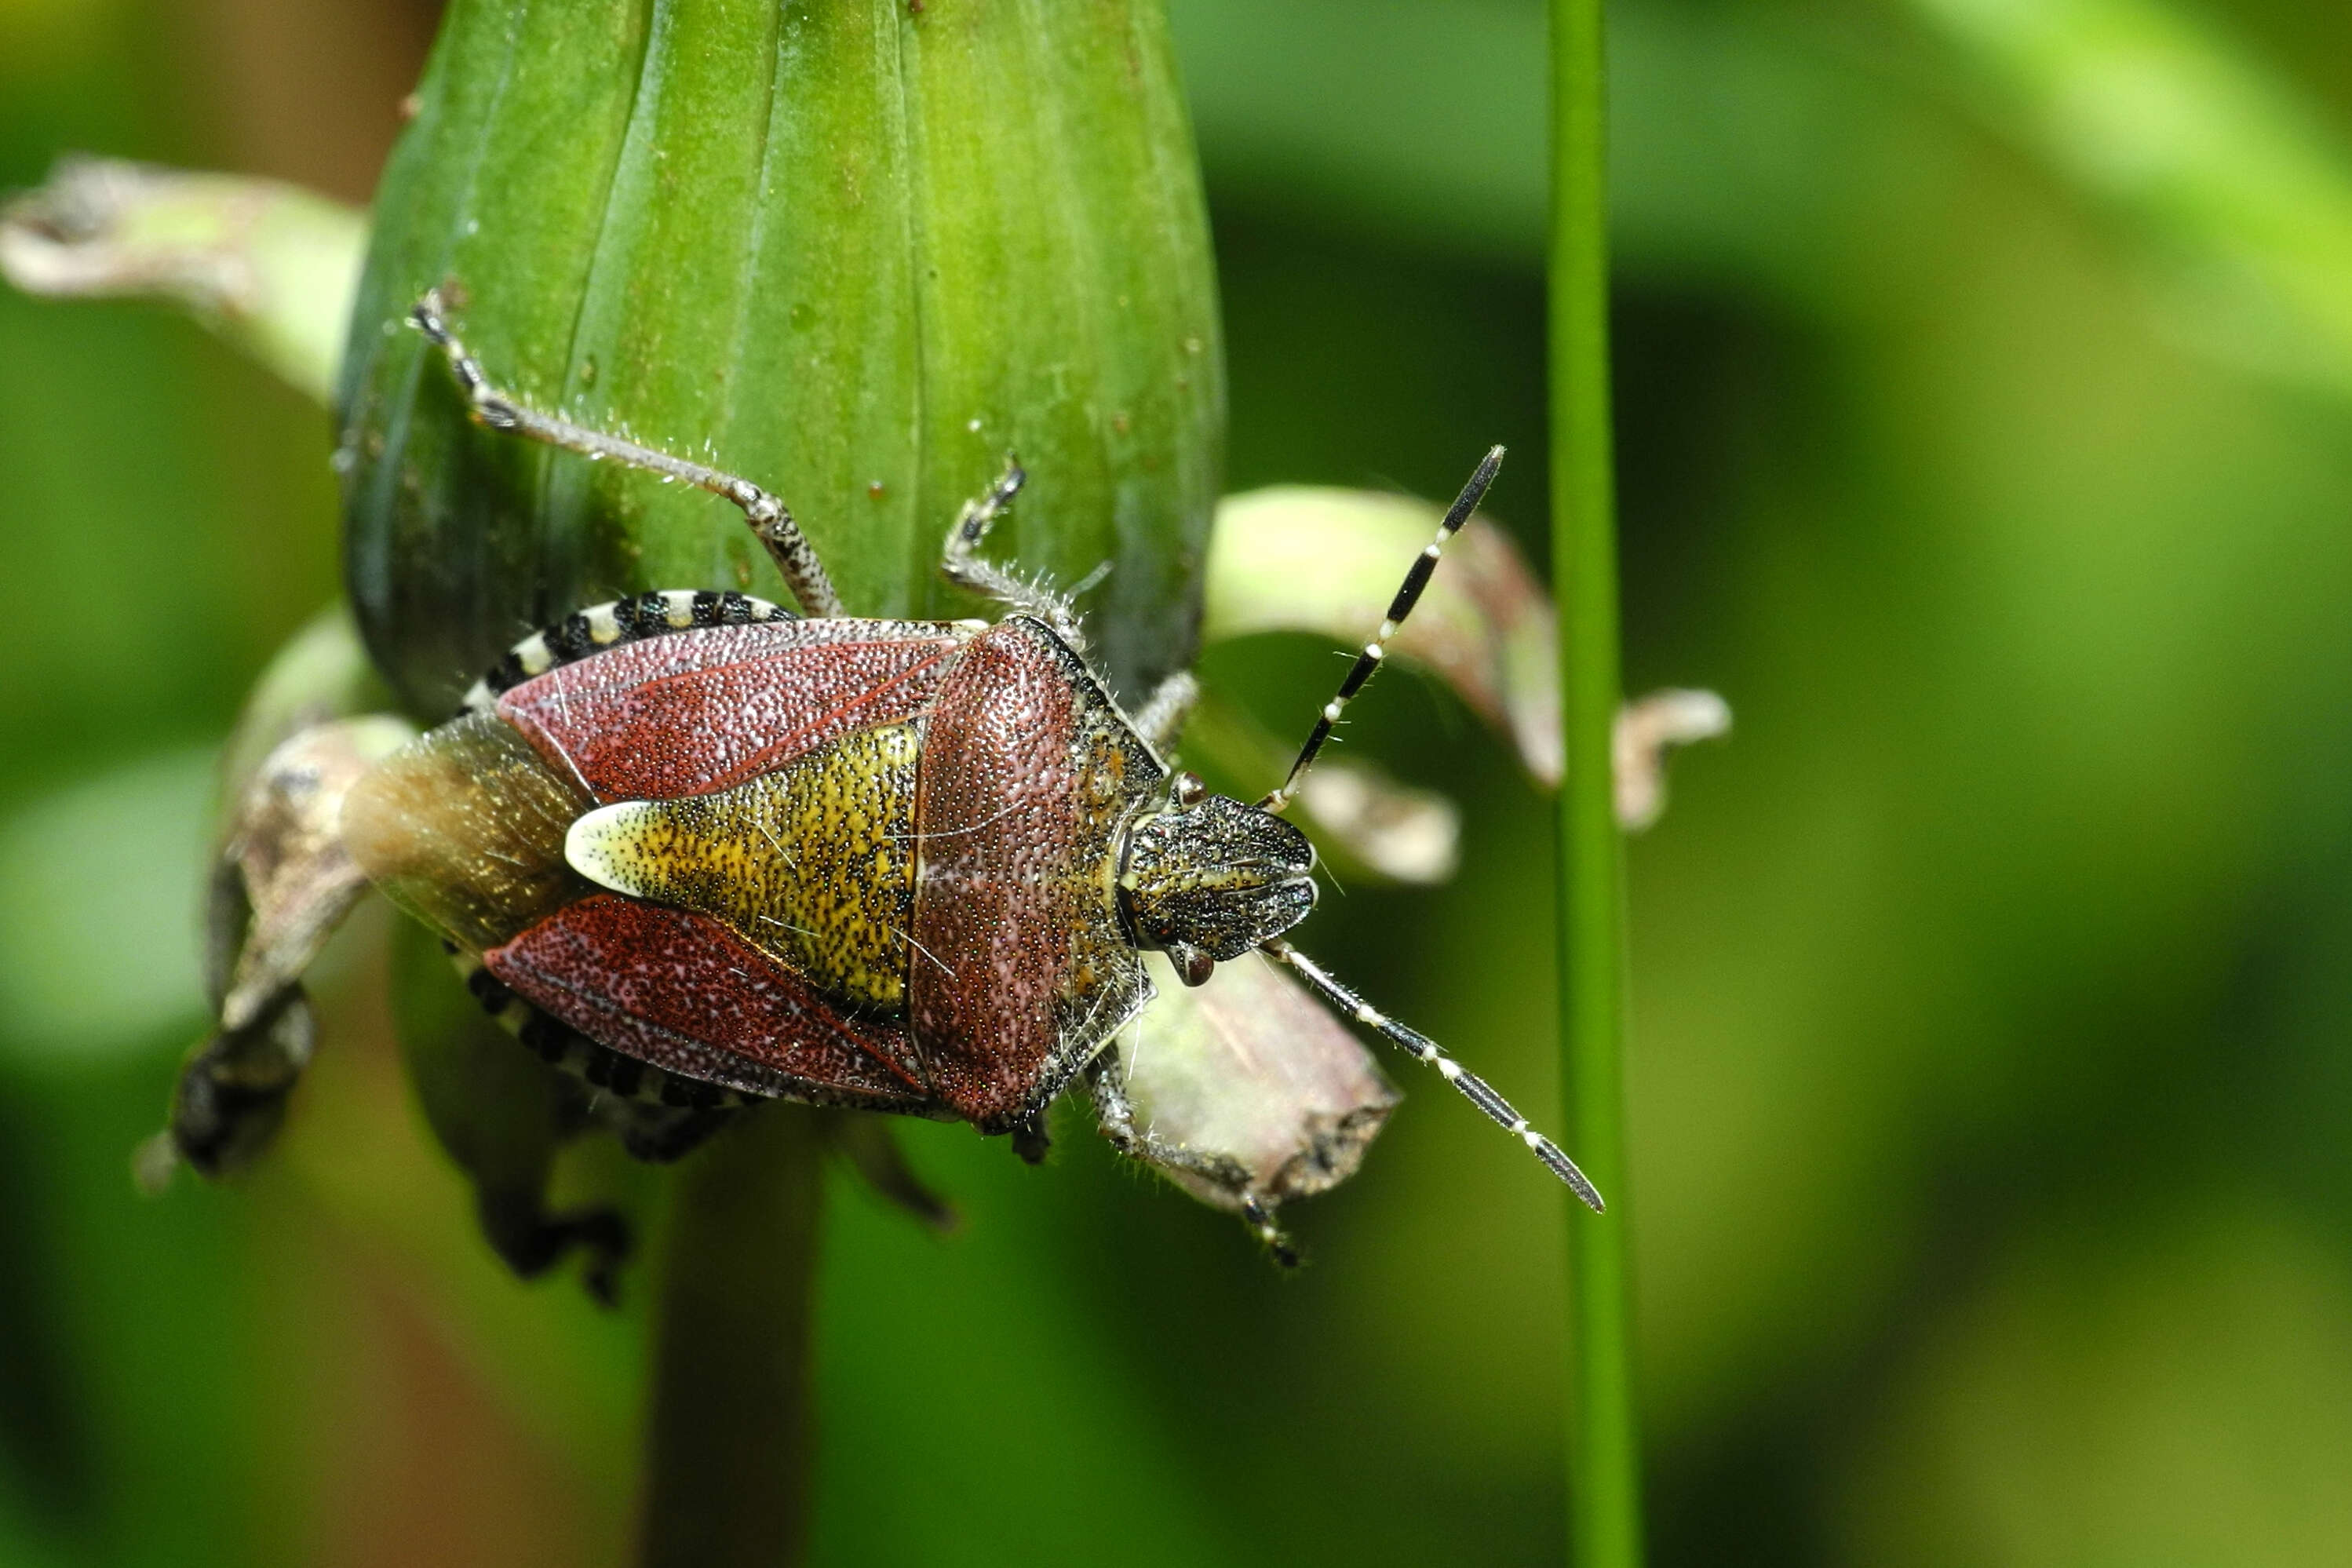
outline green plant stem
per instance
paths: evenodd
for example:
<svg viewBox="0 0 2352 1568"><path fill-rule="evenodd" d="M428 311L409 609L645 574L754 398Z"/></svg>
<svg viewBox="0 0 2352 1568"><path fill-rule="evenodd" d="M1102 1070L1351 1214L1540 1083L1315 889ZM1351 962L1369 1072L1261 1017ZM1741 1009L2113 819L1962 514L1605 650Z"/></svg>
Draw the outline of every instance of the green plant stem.
<svg viewBox="0 0 2352 1568"><path fill-rule="evenodd" d="M808 1107L779 1102L747 1114L682 1164L661 1276L639 1560L644 1568L787 1568L806 1560L812 1447L810 1333L822 1192L818 1116Z"/></svg>
<svg viewBox="0 0 2352 1568"><path fill-rule="evenodd" d="M1608 340L1609 272L1605 195L1605 55L1601 0L1551 0L1553 169L1549 289L1554 589L1561 637L1565 782L1559 799L1559 863L1562 1073L1570 1149L1612 1206L1605 1216L1569 1207L1570 1413L1568 1449L1572 1561L1580 1568L1629 1568L1642 1560L1639 1457L1631 1376L1622 1073L1625 978L1622 843L1612 802L1612 732L1621 696Z"/></svg>

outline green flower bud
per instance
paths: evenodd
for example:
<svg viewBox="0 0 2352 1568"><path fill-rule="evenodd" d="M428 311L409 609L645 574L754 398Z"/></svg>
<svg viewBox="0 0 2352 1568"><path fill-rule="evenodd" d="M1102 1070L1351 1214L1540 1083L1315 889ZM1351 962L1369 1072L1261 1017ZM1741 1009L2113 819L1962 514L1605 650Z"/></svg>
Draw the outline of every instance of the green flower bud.
<svg viewBox="0 0 2352 1568"><path fill-rule="evenodd" d="M1160 7L1150 0L1040 0L1020 8L948 0L821 6L735 0L677 6L619 0L532 7L514 0L456 0L382 189L340 395L352 605L372 652L411 705L437 715L518 634L584 605L648 588L740 588L791 602L739 514L712 497L472 428L446 372L401 318L422 291L437 286L488 374L532 405L749 477L793 509L856 615L972 614L938 578L940 542L959 506L1017 451L1032 481L988 550L1067 587L1109 568L1081 605L1112 679L1129 694L1191 660L1205 541L1220 478L1223 375L1203 205Z"/></svg>

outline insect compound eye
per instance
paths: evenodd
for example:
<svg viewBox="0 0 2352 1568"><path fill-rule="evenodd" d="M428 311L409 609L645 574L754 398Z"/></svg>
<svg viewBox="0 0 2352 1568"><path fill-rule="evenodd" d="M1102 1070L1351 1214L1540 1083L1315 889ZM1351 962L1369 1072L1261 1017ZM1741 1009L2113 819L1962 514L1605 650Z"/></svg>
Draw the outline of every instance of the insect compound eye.
<svg viewBox="0 0 2352 1568"><path fill-rule="evenodd" d="M1207 796L1206 784L1197 773L1187 771L1176 774L1171 786L1171 798L1174 805L1181 808L1189 808L1197 805Z"/></svg>

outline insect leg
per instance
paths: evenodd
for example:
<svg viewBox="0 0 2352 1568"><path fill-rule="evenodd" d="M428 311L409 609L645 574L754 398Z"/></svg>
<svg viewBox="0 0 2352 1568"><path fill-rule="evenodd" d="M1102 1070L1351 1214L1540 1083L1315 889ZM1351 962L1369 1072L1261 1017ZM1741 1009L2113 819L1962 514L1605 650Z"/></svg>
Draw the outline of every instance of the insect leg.
<svg viewBox="0 0 2352 1568"><path fill-rule="evenodd" d="M1011 1129L1012 1146L1017 1155L1024 1163L1034 1166L1042 1163L1050 1151L1052 1142L1045 1115L1041 1112L1024 1119Z"/></svg>
<svg viewBox="0 0 2352 1568"><path fill-rule="evenodd" d="M611 1098L600 1103L627 1152L634 1158L650 1163L672 1163L693 1152L734 1119L738 1111L732 1107L679 1107Z"/></svg>
<svg viewBox="0 0 2352 1568"><path fill-rule="evenodd" d="M844 606L817 554L782 503L750 480L531 409L492 384L478 363L449 329L438 290L428 290L412 310L408 321L441 350L467 400L475 422L597 459L605 459L688 483L725 499L740 509L805 612L814 617L838 616Z"/></svg>
<svg viewBox="0 0 2352 1568"><path fill-rule="evenodd" d="M483 1187L478 1194L477 1213L489 1246L520 1279L530 1279L545 1273L576 1248L586 1256L582 1280L594 1300L608 1308L617 1303L618 1271L632 1252L633 1237L625 1219L614 1208L602 1206L554 1213L545 1209L541 1193L533 1187Z"/></svg>
<svg viewBox="0 0 2352 1568"><path fill-rule="evenodd" d="M1262 950L1290 966L1336 1010L1373 1029L1443 1075L1454 1087L1495 1121L1519 1138L1538 1158L1596 1213L1606 1212L1602 1198L1580 1169L1550 1141L1536 1131L1512 1106L1481 1079L1467 1070L1429 1038L1385 1016L1279 937L1263 944Z"/></svg>
<svg viewBox="0 0 2352 1568"><path fill-rule="evenodd" d="M1071 602L1042 582L1020 576L981 557L976 550L996 520L1005 512L1027 479L1016 458L1008 454L1003 473L980 496L966 502L946 534L940 571L953 584L1045 622L1070 647L1082 651L1086 645L1080 623Z"/></svg>
<svg viewBox="0 0 2352 1568"><path fill-rule="evenodd" d="M1114 1047L1103 1051L1087 1068L1088 1081L1102 1134L1120 1153L1152 1166L1193 1174L1228 1195L1279 1266L1295 1268L1300 1261L1298 1253L1273 1216L1272 1207L1252 1186L1245 1170L1232 1158L1203 1153L1169 1142L1137 1125L1131 1102L1126 1094L1124 1068Z"/></svg>
<svg viewBox="0 0 2352 1568"><path fill-rule="evenodd" d="M1199 683L1190 672L1181 671L1165 678L1152 692L1132 721L1135 728L1154 750L1165 755L1177 738L1200 696Z"/></svg>
<svg viewBox="0 0 2352 1568"><path fill-rule="evenodd" d="M1263 810L1279 813L1289 804L1333 731L1346 706L1378 671L1388 644L1407 619L1424 591L1446 544L1475 510L1498 471L1506 450L1497 445L1488 451L1440 522L1433 538L1410 567L1373 638L1366 644L1332 700L1325 705L1284 783L1257 804Z"/></svg>
<svg viewBox="0 0 2352 1568"><path fill-rule="evenodd" d="M951 1204L927 1186L907 1159L885 1117L858 1111L833 1110L822 1112L832 1143L845 1154L855 1170L875 1192L940 1234L954 1232L960 1221Z"/></svg>

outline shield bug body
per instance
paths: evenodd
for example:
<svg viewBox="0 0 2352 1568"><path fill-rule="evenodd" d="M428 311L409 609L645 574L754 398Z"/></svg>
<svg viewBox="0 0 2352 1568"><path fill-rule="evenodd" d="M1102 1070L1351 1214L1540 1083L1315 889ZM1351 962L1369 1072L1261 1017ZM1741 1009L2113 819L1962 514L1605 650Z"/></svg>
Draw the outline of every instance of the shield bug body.
<svg viewBox="0 0 2352 1568"><path fill-rule="evenodd" d="M1083 631L1067 602L976 554L1024 479L1017 464L961 514L948 533L943 572L1013 612L997 623L879 621L845 616L821 563L783 507L751 482L539 414L495 390L425 298L412 321L442 349L479 423L700 486L740 507L807 615L731 593L659 592L584 610L519 646L469 693L464 713L379 763L342 800L342 843L376 886L439 931L478 998L535 1048L630 1108L624 1136L648 1158L681 1152L743 1100L776 1097L970 1122L1040 1155L1045 1108L1083 1075L1113 1143L1239 1209L1286 1259L1261 1177L1242 1160L1137 1124L1114 1041L1154 994L1139 955L1157 949L1189 986L1255 950L1279 961L1325 1001L1437 1068L1597 1209L1600 1200L1572 1164L1487 1086L1421 1036L1381 1015L1283 940L1315 903L1313 847L1280 814L1500 464L1491 452L1412 569L1280 788L1255 805L1216 795L1162 759L1193 690L1180 675L1130 717L1088 665Z"/></svg>
<svg viewBox="0 0 2352 1568"><path fill-rule="evenodd" d="M599 606L532 640L474 694L469 711L378 767L345 799L345 842L378 885L457 944L488 1005L525 1004L515 1022L555 1055L577 1051L592 1082L677 1106L717 1105L730 1091L968 1120L988 1133L1025 1128L1150 994L1119 919L1115 875L1123 837L1165 783L1166 771L1072 650L1038 621L1017 616L996 625L802 618L742 595L679 593Z"/></svg>

